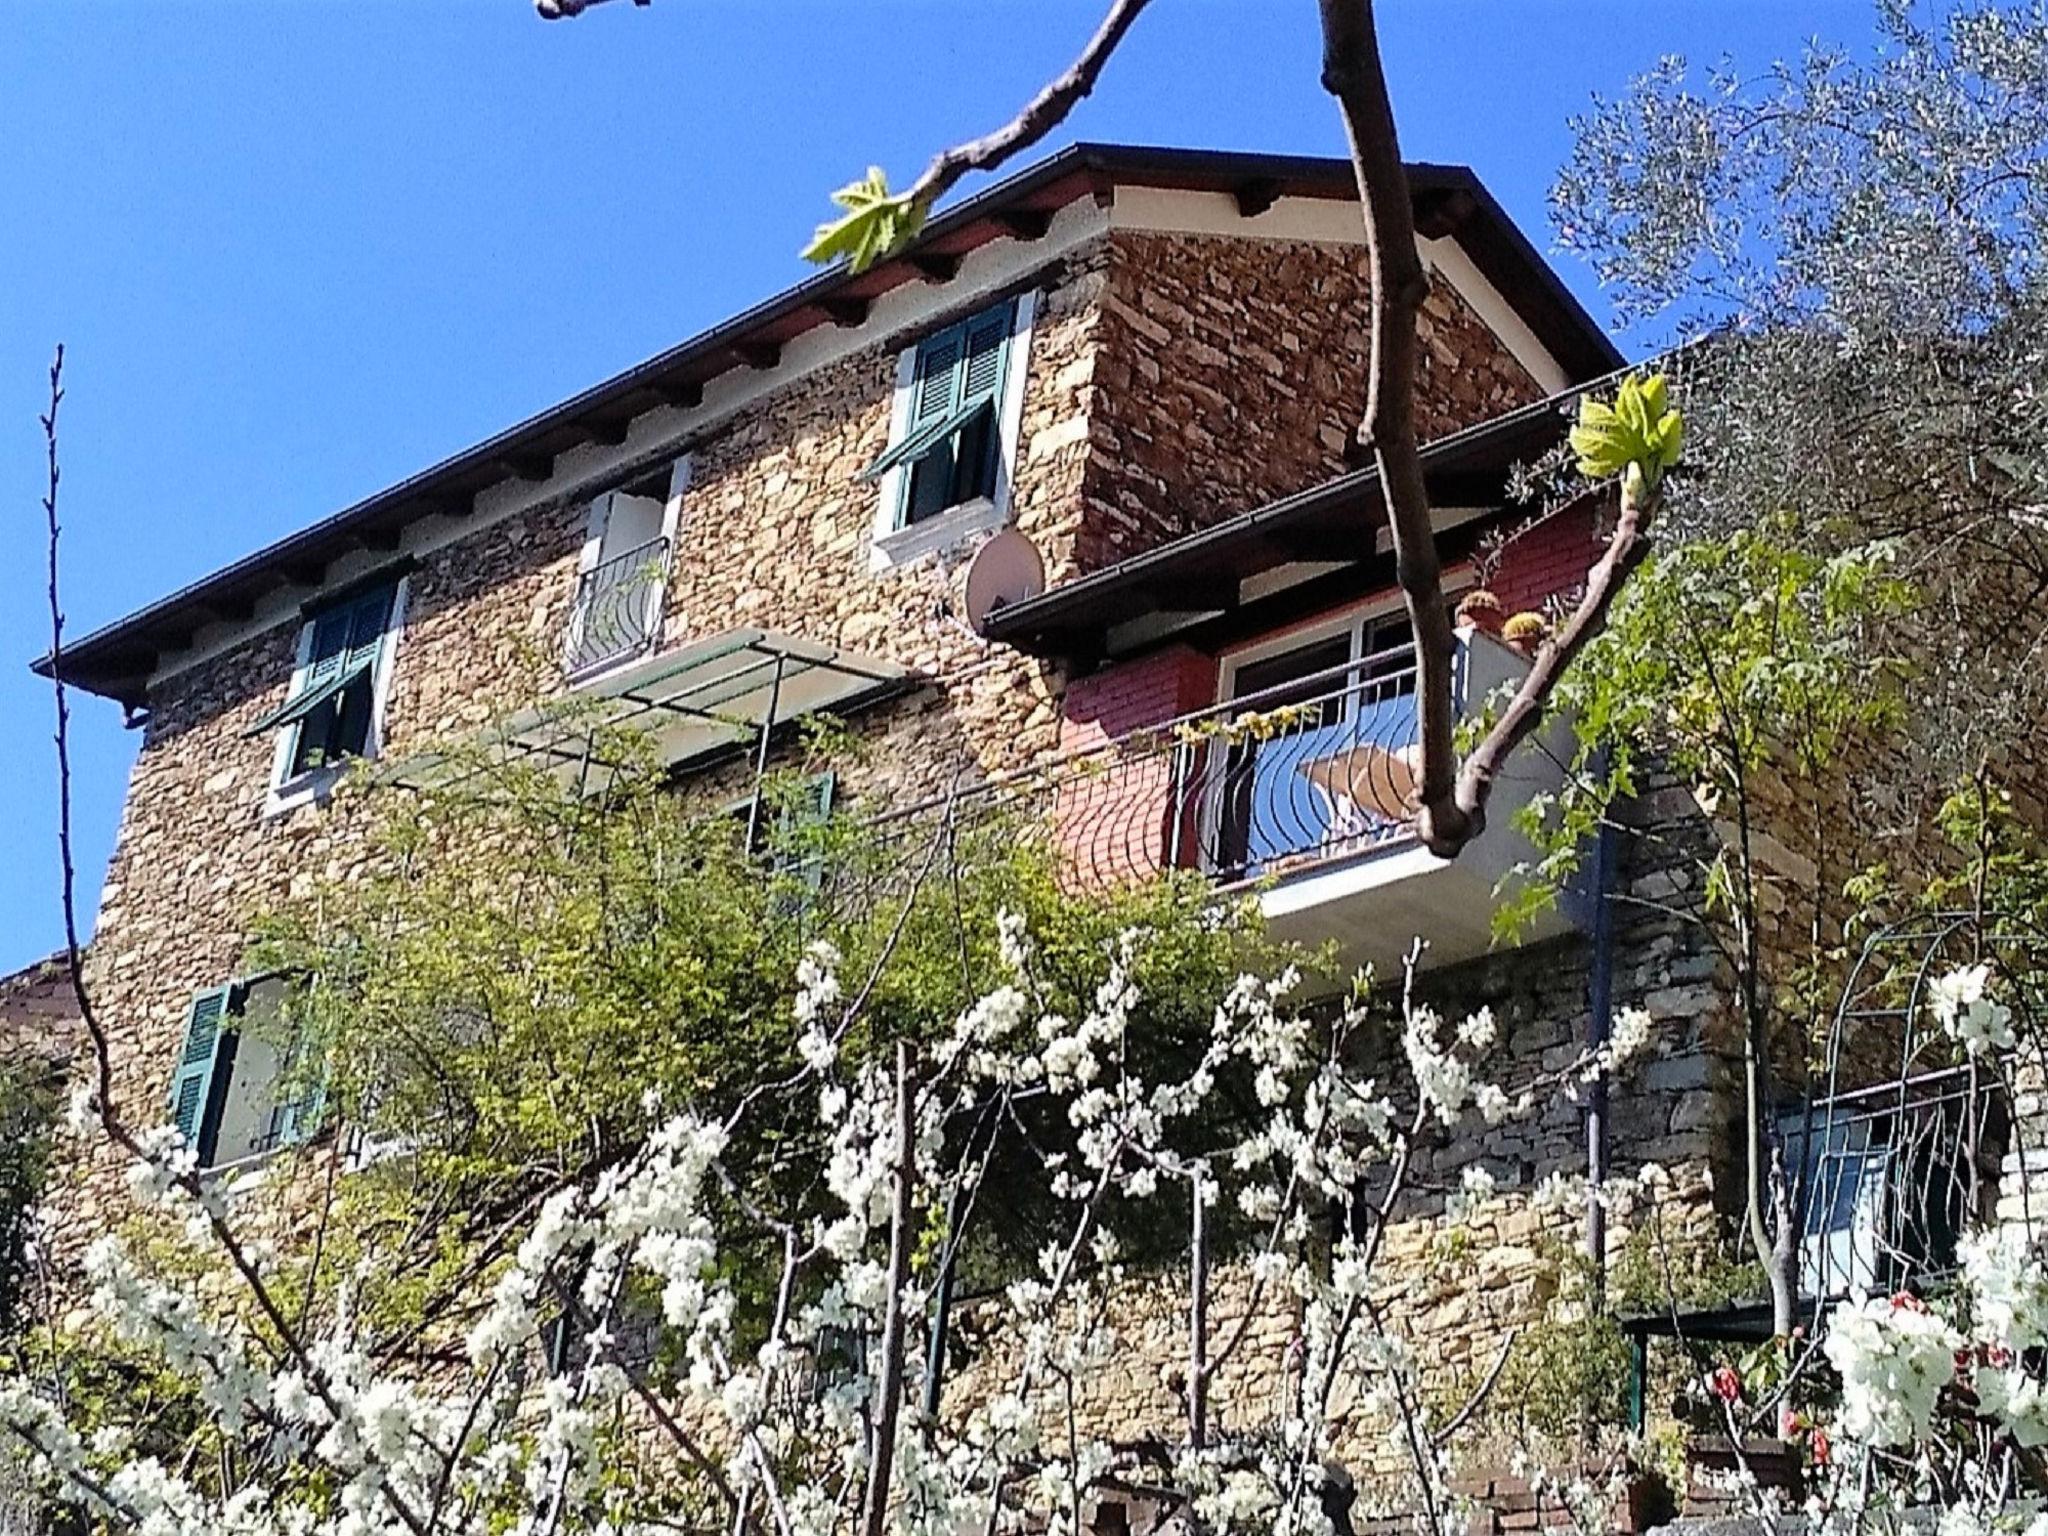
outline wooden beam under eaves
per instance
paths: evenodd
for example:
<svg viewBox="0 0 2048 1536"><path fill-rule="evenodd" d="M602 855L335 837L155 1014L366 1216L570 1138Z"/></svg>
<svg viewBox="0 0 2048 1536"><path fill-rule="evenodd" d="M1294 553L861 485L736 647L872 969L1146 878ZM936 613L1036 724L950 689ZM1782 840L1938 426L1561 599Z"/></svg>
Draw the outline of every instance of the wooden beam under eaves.
<svg viewBox="0 0 2048 1536"><path fill-rule="evenodd" d="M843 328L857 327L866 321L870 312L870 300L856 296L833 296L820 299L817 307L825 313L834 325Z"/></svg>
<svg viewBox="0 0 2048 1536"><path fill-rule="evenodd" d="M1034 241L1044 238L1050 229L1052 214L1048 211L1032 209L1009 209L997 211L991 216L993 222L1012 238L1021 241Z"/></svg>
<svg viewBox="0 0 2048 1536"><path fill-rule="evenodd" d="M630 418L609 419L587 419L576 424L577 429L585 434L592 442L607 446L621 446L627 441L630 423Z"/></svg>
<svg viewBox="0 0 2048 1536"><path fill-rule="evenodd" d="M703 383L699 380L680 380L654 385L654 393L667 405L673 408L692 409L701 405L704 397Z"/></svg>
<svg viewBox="0 0 2048 1536"><path fill-rule="evenodd" d="M553 464L552 455L538 452L510 452L497 457L494 462L498 468L517 479L530 482L544 481L551 476Z"/></svg>
<svg viewBox="0 0 2048 1536"><path fill-rule="evenodd" d="M1254 218L1268 211L1277 201L1283 190L1283 183L1275 177L1257 177L1242 181L1232 190L1240 215L1246 218Z"/></svg>
<svg viewBox="0 0 2048 1536"><path fill-rule="evenodd" d="M1359 525L1355 519L1342 519L1324 523L1302 523L1285 527L1260 529L1259 537L1292 561L1318 563L1359 560L1372 554L1372 530Z"/></svg>
<svg viewBox="0 0 2048 1536"><path fill-rule="evenodd" d="M1241 579L1234 576L1209 577L1190 575L1165 578L1140 586L1139 597L1157 612L1181 614L1224 612L1235 610L1241 599Z"/></svg>
<svg viewBox="0 0 2048 1536"><path fill-rule="evenodd" d="M233 623L245 622L254 617L255 607L253 600L245 597L229 597L224 595L205 599L200 606L210 617L219 621Z"/></svg>
<svg viewBox="0 0 2048 1536"><path fill-rule="evenodd" d="M927 282L936 283L948 281L957 275L961 264L961 256L935 252L914 252L904 258Z"/></svg>
<svg viewBox="0 0 2048 1536"><path fill-rule="evenodd" d="M356 530L352 536L354 542L366 551L384 553L395 552L400 546L403 531L397 527L369 527Z"/></svg>
<svg viewBox="0 0 2048 1536"><path fill-rule="evenodd" d="M1424 239L1441 239L1455 233L1477 210L1476 201L1465 188L1434 189L1417 197L1415 204L1415 225L1417 233Z"/></svg>
<svg viewBox="0 0 2048 1536"><path fill-rule="evenodd" d="M764 341L745 341L734 344L732 351L737 358L751 368L766 370L776 367L781 360L782 348L780 342Z"/></svg>

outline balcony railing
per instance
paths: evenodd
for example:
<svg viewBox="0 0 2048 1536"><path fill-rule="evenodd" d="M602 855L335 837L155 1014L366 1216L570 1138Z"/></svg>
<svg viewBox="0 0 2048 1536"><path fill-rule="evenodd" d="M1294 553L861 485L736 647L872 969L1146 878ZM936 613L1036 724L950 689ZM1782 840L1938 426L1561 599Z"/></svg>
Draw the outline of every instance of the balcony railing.
<svg viewBox="0 0 2048 1536"><path fill-rule="evenodd" d="M1054 787L1050 809L1060 848L1069 866L1086 880L1140 877L1167 868L1195 868L1225 882L1279 875L1320 862L1364 855L1408 839L1418 728L1413 651L1403 648L1219 704L1111 744Z"/></svg>
<svg viewBox="0 0 2048 1536"><path fill-rule="evenodd" d="M2010 1138L2010 1118L1999 1078L1963 1067L1944 1069L1818 1099L1785 1115L1779 1125L1801 1212L1801 1290L1818 1303L1857 1291L1879 1293L1938 1285L1955 1267L1959 1236L1990 1215L1997 1198L2000 1155Z"/></svg>
<svg viewBox="0 0 2048 1536"><path fill-rule="evenodd" d="M669 540L659 537L608 559L580 575L568 630L565 666L572 678L649 650L660 628L660 597L666 580Z"/></svg>
<svg viewBox="0 0 2048 1536"><path fill-rule="evenodd" d="M1338 666L1068 753L1050 763L985 784L970 794L885 816L914 842L918 825L945 813L966 824L997 816L1015 818L1010 833L1049 840L1063 879L1081 889L1138 880L1174 869L1198 870L1223 883L1248 881L1365 857L1413 842L1409 801L1419 749L1413 650L1404 647ZM1461 646L1456 681L1461 697L1465 670Z"/></svg>

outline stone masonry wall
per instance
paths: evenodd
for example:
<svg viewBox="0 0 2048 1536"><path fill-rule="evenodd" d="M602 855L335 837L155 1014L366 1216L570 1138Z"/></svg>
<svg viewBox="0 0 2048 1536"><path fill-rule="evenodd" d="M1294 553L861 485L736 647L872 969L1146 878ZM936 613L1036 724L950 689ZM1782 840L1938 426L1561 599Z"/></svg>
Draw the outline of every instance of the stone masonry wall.
<svg viewBox="0 0 2048 1536"><path fill-rule="evenodd" d="M1101 323L1101 407L1090 416L1086 523L1060 529L1047 546L1052 561L1090 571L1346 471L1345 451L1363 407L1368 354L1366 269L1360 247L1123 231L1113 235ZM1437 280L1422 308L1416 426L1425 443L1541 397L1542 390L1447 283Z"/></svg>
<svg viewBox="0 0 2048 1536"><path fill-rule="evenodd" d="M1362 278L1354 248L1120 233L1073 255L1046 288L1034 323L1013 498L1017 524L1040 544L1055 582L1336 472L1363 387ZM671 647L748 623L895 660L925 673L929 684L856 720L872 749L846 772L846 795L871 805L912 801L1056 752L1068 682L1057 668L985 645L958 618L963 549L879 576L867 569L876 493L852 478L884 445L901 336L889 336L752 404L696 441L662 632ZM190 994L239 970L251 914L315 880L364 874L363 804L350 800L264 817L274 740L241 735L288 688L299 625L285 622L181 673L158 690L134 772L91 960L92 985L116 1033L118 1105L137 1124L157 1118ZM384 726L388 755L399 756L432 735L468 729L560 682L560 650L586 525L580 506L513 515L425 555L412 574ZM1486 1235L1502 1255L1479 1288L1422 1253L1422 1207L1392 1253L1403 1311L1451 1373L1466 1372L1541 1290L1528 1193L1544 1174L1583 1158L1578 1113L1561 1105L1528 1125L1459 1139L1424 1171L1439 1187L1473 1157L1500 1163L1502 1194ZM1720 1085L1698 955L1648 919L1630 929L1618 1000L1647 999L1669 1036L1615 1112L1616 1161L1662 1160L1692 1196L1703 1188ZM1493 1003L1504 1024L1511 1077L1573 1047L1585 1028L1584 945L1503 954L1434 983ZM1423 427L1432 436L1534 397L1537 389L1455 297L1439 286L1426 307ZM1137 1305L1146 1340L1098 1406L1124 1437L1149 1427L1172 1401L1158 1369L1173 1298L1154 1286ZM49 1204L60 1254L116 1217L123 1204L115 1160L102 1155L69 1173ZM1249 1415L1273 1382L1248 1372L1218 1385L1219 1413ZM1184 657L1163 669L1174 713L1200 701ZM1262 1339L1292 1326L1280 1310L1256 1323ZM1285 1357L1281 1349L1248 1348L1246 1360ZM1228 1279L1217 1326L1229 1326Z"/></svg>

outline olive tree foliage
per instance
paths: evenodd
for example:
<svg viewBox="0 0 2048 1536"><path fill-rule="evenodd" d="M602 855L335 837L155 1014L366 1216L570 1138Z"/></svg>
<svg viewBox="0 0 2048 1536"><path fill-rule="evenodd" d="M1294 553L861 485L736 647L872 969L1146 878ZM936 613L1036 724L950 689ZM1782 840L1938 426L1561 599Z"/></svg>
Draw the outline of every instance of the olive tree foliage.
<svg viewBox="0 0 2048 1536"><path fill-rule="evenodd" d="M1725 536L1767 513L1785 513L1818 548L1892 537L1900 573L1923 590L1927 618L1914 715L1928 773L1897 778L1873 808L1907 817L1939 798L1941 786L2001 755L2029 728L2043 701L2039 599L2048 589L2048 421L2039 384L2048 358L2048 287L2041 257L2048 198L2048 17L2038 5L1992 0L1876 0L1873 36L1758 69L1727 61L1701 70L1669 57L1576 122L1576 146L1551 195L1560 244L1593 264L1623 318L1648 339L1708 339L1689 356L1685 397L1696 450L1669 498L1666 527L1676 536Z"/></svg>

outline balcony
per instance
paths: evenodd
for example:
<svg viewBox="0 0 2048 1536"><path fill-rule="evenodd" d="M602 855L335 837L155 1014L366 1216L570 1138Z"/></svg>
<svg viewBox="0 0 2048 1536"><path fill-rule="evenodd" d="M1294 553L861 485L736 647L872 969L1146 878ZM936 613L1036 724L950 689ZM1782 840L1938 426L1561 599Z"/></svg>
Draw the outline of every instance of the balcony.
<svg viewBox="0 0 2048 1536"><path fill-rule="evenodd" d="M649 652L658 636L669 552L669 539L659 536L604 560L579 576L565 647L565 670L572 679L586 677L617 663Z"/></svg>
<svg viewBox="0 0 2048 1536"><path fill-rule="evenodd" d="M1015 781L990 786L987 801L1023 809L1045 827L1070 882L1089 888L1181 869L1200 869L1223 887L1255 895L1275 936L1315 945L1334 940L1346 966L1372 963L1384 974L1398 968L1413 938L1425 937L1433 965L1471 958L1492 947L1493 887L1534 850L1512 827L1515 811L1560 779L1559 758L1532 742L1512 757L1489 805L1489 830L1453 861L1422 848L1408 818L1419 752L1414 655L1406 646L1344 663L1079 752ZM1463 635L1454 675L1460 712L1518 677L1527 662L1489 636ZM1525 943L1580 926L1578 904L1568 900L1520 936Z"/></svg>

